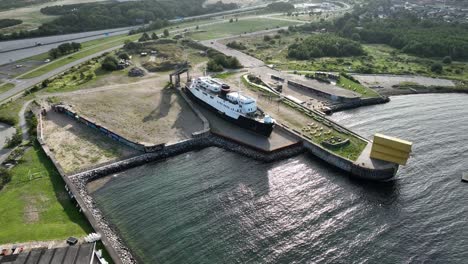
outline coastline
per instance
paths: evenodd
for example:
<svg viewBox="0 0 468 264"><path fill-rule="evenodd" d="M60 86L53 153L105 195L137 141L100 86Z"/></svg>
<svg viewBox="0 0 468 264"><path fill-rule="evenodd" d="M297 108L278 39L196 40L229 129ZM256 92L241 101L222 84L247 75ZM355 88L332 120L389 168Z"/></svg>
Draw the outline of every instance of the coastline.
<svg viewBox="0 0 468 264"><path fill-rule="evenodd" d="M435 86L433 87L418 88L417 90L413 88L409 89L405 89L391 88L392 89L384 88L380 91L379 91L382 97L361 99L360 101L356 102L339 104L331 107L331 111L326 114L332 114L336 112L339 112L358 108L368 106L383 104L387 103L391 101L391 97L396 96L414 95L423 94L468 94L468 89Z"/></svg>

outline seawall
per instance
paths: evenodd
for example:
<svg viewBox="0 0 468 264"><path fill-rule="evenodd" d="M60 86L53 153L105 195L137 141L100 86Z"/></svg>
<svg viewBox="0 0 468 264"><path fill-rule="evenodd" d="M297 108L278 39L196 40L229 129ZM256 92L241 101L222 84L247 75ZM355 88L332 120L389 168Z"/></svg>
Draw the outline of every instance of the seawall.
<svg viewBox="0 0 468 264"><path fill-rule="evenodd" d="M334 105L330 107L331 109L331 113L357 108L364 106L376 105L377 104L382 104L390 102L390 98L386 96L381 96L383 97L366 98L362 98L359 100L350 102L346 102Z"/></svg>
<svg viewBox="0 0 468 264"><path fill-rule="evenodd" d="M102 241L113 261L118 264L137 263L137 260L134 255L119 235L118 231L105 217L90 194L87 189L87 183L105 176L116 173L152 162L158 161L190 151L196 150L208 147L219 147L258 160L269 162L280 160L301 154L305 151L304 146L300 143L270 152L261 151L223 137L211 134L209 128L205 126L203 131L193 133L192 138L173 144L165 144L157 150L152 149L152 152L142 153L143 154L123 160L106 163L101 166L71 175L67 175L46 143L42 140L42 115L40 112L39 117L37 139L46 154L56 167L59 173L65 182L66 188L70 195L76 202L78 206L96 232L102 234ZM89 120L84 118L88 123L82 122L79 117L77 121L93 126ZM118 135L109 131L117 141ZM68 115L76 120L76 115ZM102 130L98 129L96 131L102 133Z"/></svg>

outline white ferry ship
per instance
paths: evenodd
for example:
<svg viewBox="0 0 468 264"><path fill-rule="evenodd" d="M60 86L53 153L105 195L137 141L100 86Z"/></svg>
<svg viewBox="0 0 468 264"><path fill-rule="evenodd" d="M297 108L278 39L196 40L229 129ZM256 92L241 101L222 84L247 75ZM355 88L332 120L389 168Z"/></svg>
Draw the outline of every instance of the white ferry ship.
<svg viewBox="0 0 468 264"><path fill-rule="evenodd" d="M253 131L259 134L269 137L273 129L275 122L270 116L265 114L257 107L256 100L239 92L231 91L230 87L226 84L217 79L205 76L196 78L190 83L188 83L186 87L190 95L198 101L224 118L242 127Z"/></svg>

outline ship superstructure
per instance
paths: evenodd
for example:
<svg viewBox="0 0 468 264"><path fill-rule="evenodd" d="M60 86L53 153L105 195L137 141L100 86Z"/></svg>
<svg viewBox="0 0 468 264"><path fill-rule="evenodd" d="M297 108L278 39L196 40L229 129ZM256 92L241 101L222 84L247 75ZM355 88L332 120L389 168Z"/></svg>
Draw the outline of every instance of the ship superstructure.
<svg viewBox="0 0 468 264"><path fill-rule="evenodd" d="M205 76L195 79L186 86L191 95L223 117L235 123L240 126L248 129L260 134L268 137L271 133L273 129L275 121L268 115L264 114L262 110L257 107L256 100L238 91L231 91L230 86L217 79Z"/></svg>

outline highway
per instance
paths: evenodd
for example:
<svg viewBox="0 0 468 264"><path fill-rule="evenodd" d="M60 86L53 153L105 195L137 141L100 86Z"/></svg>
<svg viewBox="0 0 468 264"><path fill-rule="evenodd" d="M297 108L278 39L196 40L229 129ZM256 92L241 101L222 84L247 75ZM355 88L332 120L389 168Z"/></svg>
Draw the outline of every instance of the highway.
<svg viewBox="0 0 468 264"><path fill-rule="evenodd" d="M129 27L110 30L104 30L80 33L45 37L0 42L0 65L9 63L47 52L51 49L56 47L61 44L73 41L81 43L92 40L104 38L117 35L128 34L129 30L136 27ZM36 46L35 42L44 44L40 46Z"/></svg>
<svg viewBox="0 0 468 264"><path fill-rule="evenodd" d="M0 42L0 65L10 63L47 52L51 49L56 47L61 44L73 41L81 43L83 42L119 35L127 34L132 29L137 28L141 26L134 26L132 27L127 27L77 33L42 37L16 40L6 41ZM267 5L256 5L258 6L247 7L226 11L194 16L178 19L169 20L169 22L174 23L199 19L204 19L229 14L247 12L261 8ZM40 43L43 45L37 46L35 43Z"/></svg>
<svg viewBox="0 0 468 264"><path fill-rule="evenodd" d="M70 68L93 58L102 54L122 47L122 45L120 45L94 54L75 61L70 63L37 77L28 79L18 79L18 78L11 80L15 85L15 87L5 92L0 94L0 102L2 102L9 98L14 96L39 83L46 79L54 76Z"/></svg>

